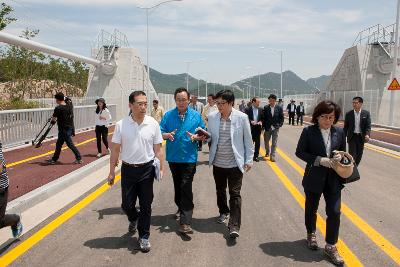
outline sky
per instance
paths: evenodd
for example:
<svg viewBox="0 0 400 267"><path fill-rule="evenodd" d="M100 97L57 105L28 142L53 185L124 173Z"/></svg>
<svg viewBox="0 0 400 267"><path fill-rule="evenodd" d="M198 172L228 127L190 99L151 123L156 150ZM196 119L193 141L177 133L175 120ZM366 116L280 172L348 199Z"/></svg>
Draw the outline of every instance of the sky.
<svg viewBox="0 0 400 267"><path fill-rule="evenodd" d="M280 58L276 50L283 50L283 70L291 70L304 79L331 74L339 61L345 49L351 47L359 31L376 24L388 25L395 22L397 0L386 0L384 5L381 1L371 0L338 0L332 1L310 0L259 0L255 1L233 0L182 0L184 1L166 3L151 11L149 18L149 65L159 71L170 74L187 73L187 61L194 61L190 65L189 73L193 76L212 82L230 84L246 77L269 72L280 72ZM112 32L115 28L126 34L131 47L138 49L143 61L146 62L146 12L138 7L149 7L163 0L30 0L2 0L15 9L14 16L19 20L8 26L4 31L18 35L27 27L41 30L35 40L40 42L86 56L90 56L90 47L101 29Z"/></svg>

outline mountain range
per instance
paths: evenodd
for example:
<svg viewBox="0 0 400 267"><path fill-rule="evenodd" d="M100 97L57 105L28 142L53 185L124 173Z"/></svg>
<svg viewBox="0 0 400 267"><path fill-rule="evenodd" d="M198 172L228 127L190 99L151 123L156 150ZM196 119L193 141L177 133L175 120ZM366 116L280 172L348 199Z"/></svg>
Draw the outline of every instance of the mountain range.
<svg viewBox="0 0 400 267"><path fill-rule="evenodd" d="M198 79L189 75L189 91L197 95L198 91L200 96L206 96L206 86L207 88L207 93L215 93L223 89L232 89L236 95L242 95L246 97L249 90L251 91L251 95L255 94L258 95L265 96L271 93L280 94L280 82L281 78L279 73L268 72L268 73L250 77L237 81L230 85L226 85L214 83L206 83L203 79ZM314 93L317 87L320 90L324 90L330 77L325 75L315 78L304 80L292 71L291 70L283 72L283 91L284 95L295 94L303 94ZM150 68L150 78L153 85L157 92L162 93L173 94L176 88L181 87L186 87L186 73L178 74L164 74L154 69ZM258 91L260 82L261 93Z"/></svg>

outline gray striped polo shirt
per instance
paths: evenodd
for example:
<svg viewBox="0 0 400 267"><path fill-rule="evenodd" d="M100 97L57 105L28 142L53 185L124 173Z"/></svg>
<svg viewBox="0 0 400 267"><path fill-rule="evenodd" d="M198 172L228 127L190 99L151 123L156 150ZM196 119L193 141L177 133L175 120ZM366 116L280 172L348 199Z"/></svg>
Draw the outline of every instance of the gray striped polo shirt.
<svg viewBox="0 0 400 267"><path fill-rule="evenodd" d="M6 167L6 163L3 154L2 148L2 144L0 142L0 163L2 166L2 170L0 174L0 189L4 189L8 188L9 184L9 182Z"/></svg>
<svg viewBox="0 0 400 267"><path fill-rule="evenodd" d="M219 138L215 157L213 165L222 168L233 168L237 167L237 164L232 147L231 132L231 121L229 118L225 120L221 118L219 130Z"/></svg>

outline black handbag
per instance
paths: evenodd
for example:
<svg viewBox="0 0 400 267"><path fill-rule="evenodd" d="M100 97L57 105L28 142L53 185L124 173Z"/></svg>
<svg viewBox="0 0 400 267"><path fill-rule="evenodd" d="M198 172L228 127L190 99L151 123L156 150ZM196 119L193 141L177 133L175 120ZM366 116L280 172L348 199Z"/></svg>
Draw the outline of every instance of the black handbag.
<svg viewBox="0 0 400 267"><path fill-rule="evenodd" d="M346 184L354 182L360 180L360 175L358 170L357 165L354 164L353 171L352 175L349 177L345 179L344 178L340 178L341 183Z"/></svg>

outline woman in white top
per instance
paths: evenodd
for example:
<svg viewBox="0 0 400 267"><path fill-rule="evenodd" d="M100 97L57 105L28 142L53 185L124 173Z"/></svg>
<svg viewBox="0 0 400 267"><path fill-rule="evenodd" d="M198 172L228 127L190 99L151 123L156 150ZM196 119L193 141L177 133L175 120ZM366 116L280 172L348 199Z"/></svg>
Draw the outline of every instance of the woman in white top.
<svg viewBox="0 0 400 267"><path fill-rule="evenodd" d="M102 155L102 149L101 142L102 140L107 150L107 154L111 154L110 153L107 137L108 137L108 129L107 125L108 125L111 119L111 115L109 110L107 109L105 101L103 98L98 98L95 102L97 106L95 113L96 119L96 125L95 130L97 142L97 146L98 152L97 156L99 159Z"/></svg>

